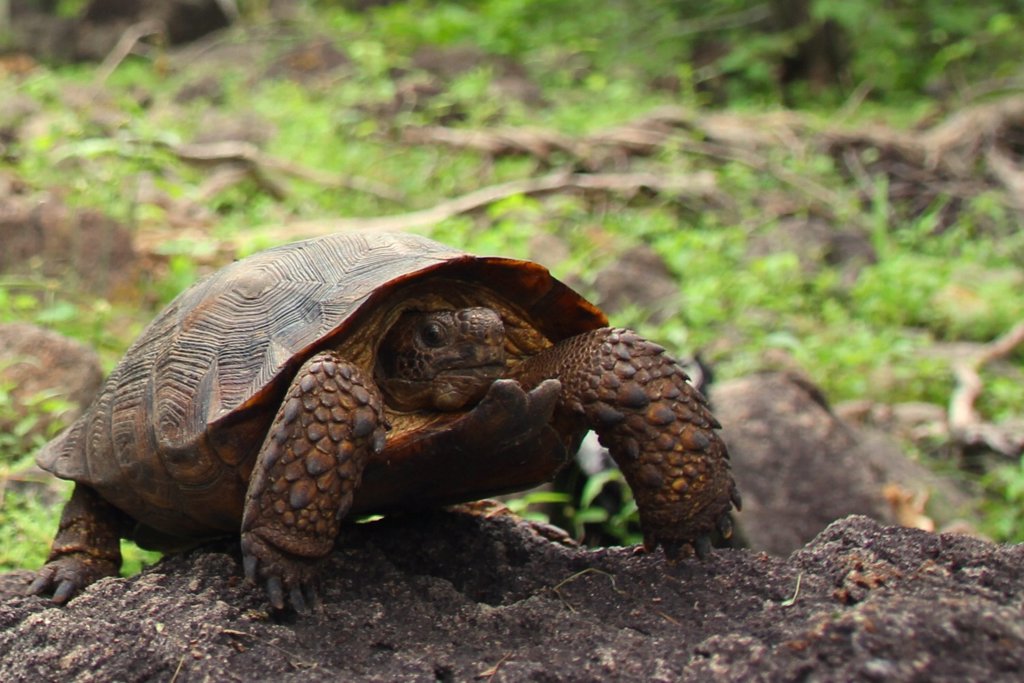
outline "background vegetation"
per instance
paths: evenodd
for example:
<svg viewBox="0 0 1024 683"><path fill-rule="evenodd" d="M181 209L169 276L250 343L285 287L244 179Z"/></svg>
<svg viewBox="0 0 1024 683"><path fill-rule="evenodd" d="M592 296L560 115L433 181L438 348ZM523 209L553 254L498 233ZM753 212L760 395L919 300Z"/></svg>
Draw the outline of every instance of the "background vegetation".
<svg viewBox="0 0 1024 683"><path fill-rule="evenodd" d="M531 128L582 139L665 107L734 115L752 131L780 114L797 114L807 135L884 125L898 131L924 130L960 110L1022 89L1024 2L985 0L967 5L940 1L668 2L501 0L430 2L412 0L356 10L355 3L294 3L284 20L271 2L246 4L237 29L188 48L151 47L106 71L95 64L0 66L0 170L26 198L46 193L75 209L97 210L130 228L137 259L114 267L132 271L130 283L96 292L80 271L54 273L40 257L0 274L0 321L32 321L98 348L108 371L153 314L193 280L223 263L287 238L276 226L328 217L376 216L409 212L487 186L560 169L591 170L572 153L506 154L402 142L407 129L441 125L461 129ZM654 191L513 196L422 229L438 239L469 250L535 258L591 295L599 272L632 246L650 245L678 284L679 305L661 320L638 306L617 312L615 322L633 326L685 357L699 351L721 379L768 367L801 368L834 403L861 398L886 404L916 401L945 406L954 387L948 351L957 344L989 341L1016 325L1024 311L1024 241L1019 203L1002 188L982 178L970 192L950 193L948 183L901 196L868 149L860 178L824 147L801 144L760 150L756 158L718 154L697 124L637 161L604 160L604 169L676 176L713 171L717 194L711 199ZM45 553L58 511L38 489L0 485L0 567L37 565ZM874 255L851 278L840 263L805 264L797 249L758 253L751 245L783 222L820 220L835 234L863 233ZM346 181L335 188L308 174L249 175L218 188L210 185L211 170L181 154L181 144L244 138L268 157ZM981 480L988 489L984 530L1001 540L1024 540L1024 463L1003 462ZM33 430L34 421L64 408L42 396L28 415L11 413L13 428L0 435L0 483L25 478L31 452L57 429ZM993 422L1023 415L1021 350L997 369L985 369L980 411ZM572 507L576 526L605 523L618 538L631 539L628 516L594 506L611 474L584 485L582 497L545 493L531 501ZM942 443L913 445L918 455L950 470L956 465ZM0 412L14 410L4 398L11 388L0 385Z"/></svg>

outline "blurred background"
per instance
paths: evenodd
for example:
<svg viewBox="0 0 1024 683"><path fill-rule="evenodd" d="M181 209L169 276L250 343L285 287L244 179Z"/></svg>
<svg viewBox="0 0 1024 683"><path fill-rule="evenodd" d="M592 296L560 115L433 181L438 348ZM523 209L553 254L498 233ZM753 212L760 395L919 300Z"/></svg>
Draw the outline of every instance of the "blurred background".
<svg viewBox="0 0 1024 683"><path fill-rule="evenodd" d="M438 1L0 0L0 568L37 567L45 557L67 486L33 468L32 453L75 416L144 325L183 288L227 262L275 244L331 232L360 229L416 231L465 250L537 260L606 309L615 325L632 326L687 359L722 420L749 509L738 542L784 555L836 517L853 511L924 529L965 531L1000 541L1024 541L1024 95L1024 1L844 0L745 1L508 0ZM617 474L594 445L557 483L506 502L517 512L558 523L586 543L636 542L635 506Z"/></svg>

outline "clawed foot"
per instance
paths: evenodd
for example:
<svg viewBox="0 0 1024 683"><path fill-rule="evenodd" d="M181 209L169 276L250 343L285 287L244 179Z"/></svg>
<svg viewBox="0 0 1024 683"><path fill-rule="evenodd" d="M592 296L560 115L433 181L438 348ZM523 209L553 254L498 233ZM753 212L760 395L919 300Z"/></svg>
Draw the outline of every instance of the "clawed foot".
<svg viewBox="0 0 1024 683"><path fill-rule="evenodd" d="M561 383L554 379L545 380L529 391L525 391L517 381L508 379L499 379L494 382L485 396L475 410L492 413L495 417L499 417L508 422L508 427L525 427L536 422L547 422L550 418L560 395Z"/></svg>
<svg viewBox="0 0 1024 683"><path fill-rule="evenodd" d="M710 558L712 550L712 533L703 533L692 539L684 539L653 534L644 535L643 552L653 552L659 545L663 550L667 559L673 563L682 558L684 549L688 546L692 547L694 552L700 560L704 561ZM721 539L729 539L732 535L733 529L731 517L727 512L717 520L717 530ZM738 502L738 495L735 500Z"/></svg>
<svg viewBox="0 0 1024 683"><path fill-rule="evenodd" d="M244 572L247 580L255 584L263 583L270 604L277 612L286 608L286 594L289 605L297 612L304 613L319 606L320 601L316 586L317 581L316 560L294 556L277 548L258 536L255 532L247 532L242 535L241 542Z"/></svg>
<svg viewBox="0 0 1024 683"><path fill-rule="evenodd" d="M468 451L473 452L497 450L534 437L539 430L549 424L561 392L561 382L551 379L545 380L527 393L516 380L500 379L495 381L479 404L450 428L450 433L458 435L458 445Z"/></svg>
<svg viewBox="0 0 1024 683"><path fill-rule="evenodd" d="M42 595L52 592L52 603L63 604L82 589L100 579L110 576L116 576L118 568L114 562L97 558L85 553L74 553L64 555L48 563L41 568L27 590L29 595Z"/></svg>

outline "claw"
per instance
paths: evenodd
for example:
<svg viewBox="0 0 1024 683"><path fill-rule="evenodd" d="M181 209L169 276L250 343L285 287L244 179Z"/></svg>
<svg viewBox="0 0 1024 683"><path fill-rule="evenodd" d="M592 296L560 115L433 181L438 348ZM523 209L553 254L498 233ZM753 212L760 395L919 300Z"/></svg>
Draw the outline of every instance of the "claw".
<svg viewBox="0 0 1024 683"><path fill-rule="evenodd" d="M266 589L269 601L274 609L279 610L283 610L285 606L283 586L280 578L276 576L272 576L266 579Z"/></svg>
<svg viewBox="0 0 1024 683"><path fill-rule="evenodd" d="M726 514L719 518L717 524L717 528L723 539L727 539L731 538L733 531L733 526L732 521L728 514Z"/></svg>
<svg viewBox="0 0 1024 683"><path fill-rule="evenodd" d="M292 607L295 611L301 614L308 612L308 607L301 588L300 586L293 586L289 592L289 600Z"/></svg>
<svg viewBox="0 0 1024 683"><path fill-rule="evenodd" d="M712 550L711 538L706 534L702 534L695 539L693 546L698 557L702 560L706 560L710 558Z"/></svg>
<svg viewBox="0 0 1024 683"><path fill-rule="evenodd" d="M52 598L52 602L56 604L64 604L72 595L76 589L75 583L70 580L63 580L54 592Z"/></svg>
<svg viewBox="0 0 1024 683"><path fill-rule="evenodd" d="M320 607L321 603L319 592L315 586L311 584L305 584L303 587L304 589L306 601L310 608L314 610L318 609Z"/></svg>
<svg viewBox="0 0 1024 683"><path fill-rule="evenodd" d="M26 590L26 594L31 595L39 595L44 592L49 584L52 573L48 572L44 569L39 573Z"/></svg>
<svg viewBox="0 0 1024 683"><path fill-rule="evenodd" d="M527 395L517 381L509 379L498 379L493 382L481 403L485 406L499 406L509 414L521 414L525 412L527 404Z"/></svg>
<svg viewBox="0 0 1024 683"><path fill-rule="evenodd" d="M257 579L257 573L258 559L253 555L245 555L243 562L243 566L246 579L251 582L256 583Z"/></svg>
<svg viewBox="0 0 1024 683"><path fill-rule="evenodd" d="M255 532L244 533L242 538L243 556L243 567L247 582L263 587L267 599L273 611L280 612L290 608L299 613L306 613L319 606L320 602L316 587L316 577L311 562L290 555L273 547L261 539Z"/></svg>
<svg viewBox="0 0 1024 683"><path fill-rule="evenodd" d="M562 384L558 379L546 379L529 392L530 395L533 400L538 400L546 404L552 401L556 401L561 394Z"/></svg>

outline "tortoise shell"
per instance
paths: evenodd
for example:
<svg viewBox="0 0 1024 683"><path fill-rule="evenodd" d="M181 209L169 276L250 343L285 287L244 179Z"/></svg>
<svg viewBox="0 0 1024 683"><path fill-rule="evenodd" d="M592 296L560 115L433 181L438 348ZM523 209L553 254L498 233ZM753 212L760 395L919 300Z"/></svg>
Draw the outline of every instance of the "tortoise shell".
<svg viewBox="0 0 1024 683"><path fill-rule="evenodd" d="M536 263L505 258L471 256L417 235L350 232L275 247L236 262L203 279L174 299L130 347L85 415L39 453L38 465L60 477L84 483L139 522L138 541L156 548L175 545L170 539L237 531L253 463L284 393L303 362L324 348L342 349L346 357L372 373L377 345L390 324L407 308L469 303L490 305L500 312L508 329L511 364L567 337L607 325L604 314ZM385 450L370 461L352 509L357 512L466 500L539 483L556 470L579 435L549 434L531 447L530 463L522 452L501 454L470 465L429 440L459 415L388 413L392 427Z"/></svg>

